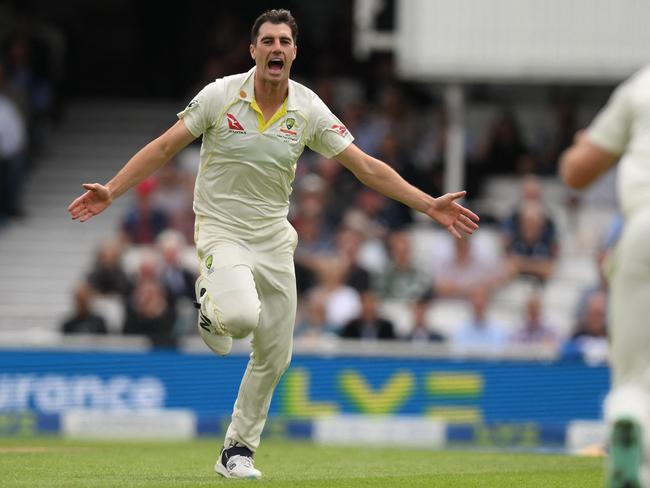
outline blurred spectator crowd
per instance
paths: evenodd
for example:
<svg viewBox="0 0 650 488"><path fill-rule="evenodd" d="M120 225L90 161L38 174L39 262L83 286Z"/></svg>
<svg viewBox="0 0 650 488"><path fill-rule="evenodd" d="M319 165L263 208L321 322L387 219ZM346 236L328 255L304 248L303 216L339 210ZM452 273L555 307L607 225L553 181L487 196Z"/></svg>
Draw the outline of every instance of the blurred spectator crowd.
<svg viewBox="0 0 650 488"><path fill-rule="evenodd" d="M64 69L65 43L63 33L54 25L35 18L27 12L17 12L0 3L0 84L0 228L11 218L24 217L23 189L26 176L42 154L47 142L49 130L56 117L56 109L60 101Z"/></svg>
<svg viewBox="0 0 650 488"><path fill-rule="evenodd" d="M577 306L571 311L570 328L556 324L545 302L557 287L571 218L580 207L579 197L563 193L561 202L544 194L549 187L557 188L557 159L576 133L593 116L567 96L551 96L537 104L543 109L528 117L497 90L476 86L469 98L465 183L471 208L482 216L482 229L469 239L456 241L406 207L364 187L337 162L306 150L298 165L289 217L300 238L295 257L299 302L295 333L296 344L330 344L342 338L445 344L456 351L504 351L513 345L532 345L556 351L564 357L601 361L607 358L606 281L602 274L584 290L577 290ZM196 334L196 312L193 306L196 265L193 237L192 193L198 164L197 145L193 145L131 192L132 205L120 218L119 233L101 245L74 293L74 312L61 324L64 333L131 334L147 335L155 346L175 347L186 336ZM295 78L313 89L345 124L363 150L387 162L407 180L432 195L442 194L448 118L437 90L398 81L390 54L375 55L360 68L351 63L351 54L311 51L303 72L298 58ZM50 129L60 111L66 51L64 37L55 26L15 12L0 23L0 222L23 215L22 190L25 176L45 150ZM237 31L231 17L224 14L208 41L203 66L179 107L214 78L249 69L247 31ZM594 267L600 268L621 227L618 220L594 251ZM506 177L516 198L502 201L489 191L490 182ZM493 312L514 299L520 306L507 316ZM317 42L317 30L303 38L307 44Z"/></svg>

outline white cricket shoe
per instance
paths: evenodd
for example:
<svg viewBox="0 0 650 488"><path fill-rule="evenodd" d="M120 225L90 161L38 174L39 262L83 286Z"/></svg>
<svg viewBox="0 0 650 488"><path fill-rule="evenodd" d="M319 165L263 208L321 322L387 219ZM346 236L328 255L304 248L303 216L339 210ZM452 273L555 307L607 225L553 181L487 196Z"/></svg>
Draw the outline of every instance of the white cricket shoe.
<svg viewBox="0 0 650 488"><path fill-rule="evenodd" d="M233 454L232 456L228 456L228 450L224 452L223 448L214 467L216 473L226 478L243 479L253 479L260 480L263 474L257 469L254 466L252 457L242 454Z"/></svg>
<svg viewBox="0 0 650 488"><path fill-rule="evenodd" d="M232 337L226 334L217 326L215 319L210 318L211 315L208 311L208 305L205 300L209 298L206 292L206 288L202 287L200 282L201 278L196 281L195 293L199 312L197 330L207 346L215 353L222 356L226 355L232 350Z"/></svg>

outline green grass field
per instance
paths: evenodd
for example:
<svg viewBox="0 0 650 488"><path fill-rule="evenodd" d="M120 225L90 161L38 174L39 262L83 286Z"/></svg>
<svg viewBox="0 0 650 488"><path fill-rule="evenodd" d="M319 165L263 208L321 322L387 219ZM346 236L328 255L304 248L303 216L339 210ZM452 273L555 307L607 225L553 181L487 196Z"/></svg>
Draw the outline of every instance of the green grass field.
<svg viewBox="0 0 650 488"><path fill-rule="evenodd" d="M256 455L256 466L265 474L262 481L225 480L214 473L212 468L221 441L217 439L203 439L185 442L127 442L73 441L40 437L26 439L14 438L0 439L0 487L203 487L228 485L270 487L352 488L373 487L544 487L594 488L603 485L602 459L558 455L464 451L432 451L376 448L366 449L317 446L308 442L265 441Z"/></svg>

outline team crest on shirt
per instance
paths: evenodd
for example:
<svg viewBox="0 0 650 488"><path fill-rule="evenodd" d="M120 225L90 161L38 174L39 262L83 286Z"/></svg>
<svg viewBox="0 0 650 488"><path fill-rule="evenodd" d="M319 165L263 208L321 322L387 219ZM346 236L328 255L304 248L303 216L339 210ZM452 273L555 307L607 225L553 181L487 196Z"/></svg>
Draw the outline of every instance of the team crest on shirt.
<svg viewBox="0 0 650 488"><path fill-rule="evenodd" d="M213 262L213 257L214 256L210 255L206 258L205 264L207 269L209 270L212 268Z"/></svg>
<svg viewBox="0 0 650 488"><path fill-rule="evenodd" d="M296 119L292 117L287 117L281 125L279 131L282 133L277 135L286 140L294 142L298 140L298 135L296 123Z"/></svg>

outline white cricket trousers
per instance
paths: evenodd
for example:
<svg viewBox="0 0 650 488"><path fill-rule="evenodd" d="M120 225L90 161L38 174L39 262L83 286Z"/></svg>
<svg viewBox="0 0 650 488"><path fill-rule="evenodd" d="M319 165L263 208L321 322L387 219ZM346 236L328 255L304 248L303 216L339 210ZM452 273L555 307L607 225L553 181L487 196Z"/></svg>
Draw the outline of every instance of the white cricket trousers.
<svg viewBox="0 0 650 488"><path fill-rule="evenodd" d="M608 309L611 356L612 387L607 399L605 415L610 423L620 416L633 416L641 423L644 429L644 441L647 451L650 447L650 208L646 207L626 217L625 225L620 239L609 258L608 275L610 284Z"/></svg>
<svg viewBox="0 0 650 488"><path fill-rule="evenodd" d="M297 303L296 283L293 256L297 242L297 233L287 221L281 222L271 230L256 236L225 229L217 223L203 217L198 217L195 232L201 274L207 291L218 312L221 324L235 338L240 338L252 333L252 352L235 401L231 422L226 432L225 445L237 442L254 451L258 448L274 390L291 359L294 326Z"/></svg>

